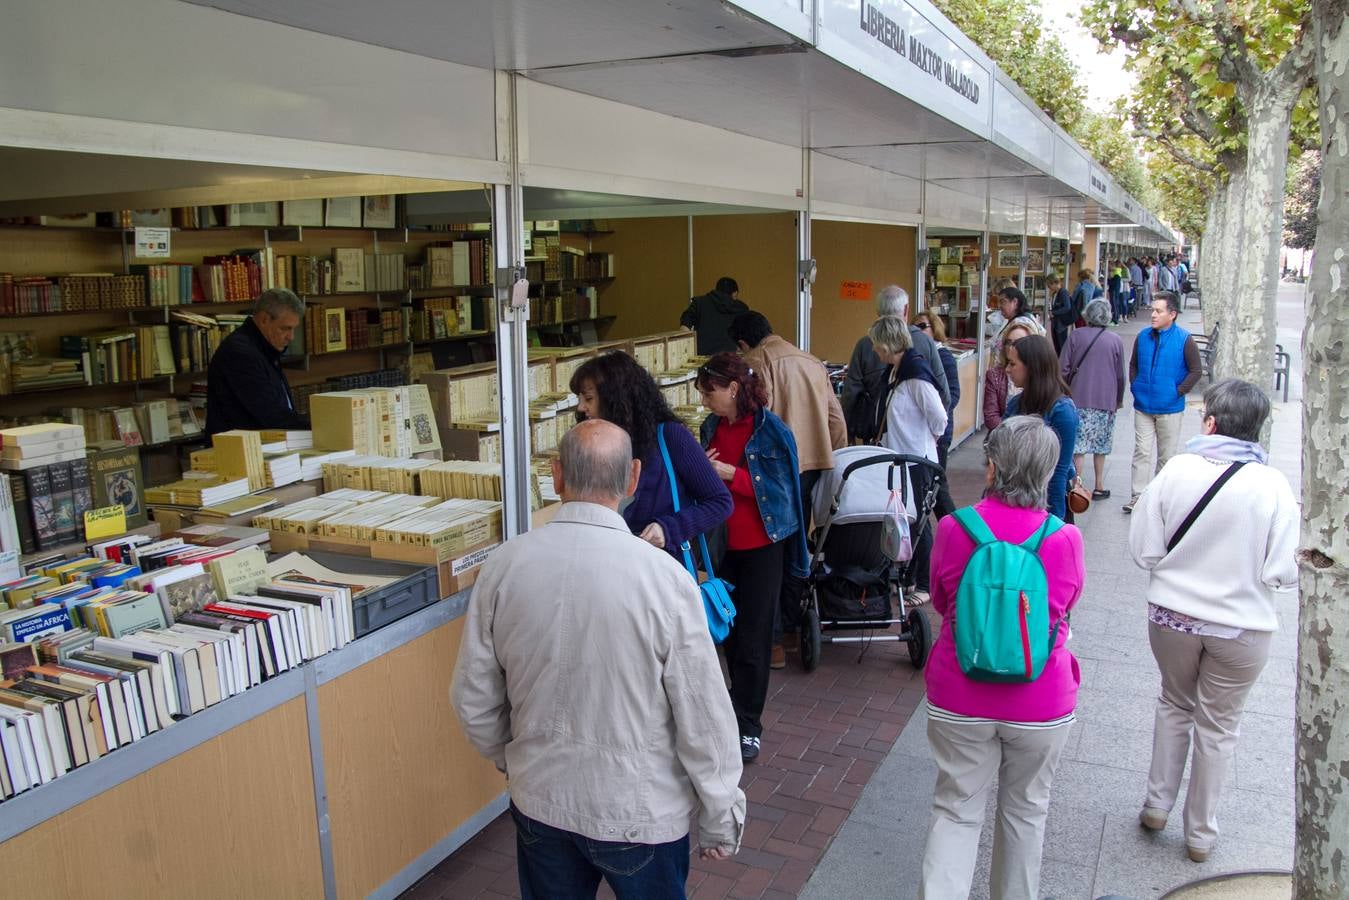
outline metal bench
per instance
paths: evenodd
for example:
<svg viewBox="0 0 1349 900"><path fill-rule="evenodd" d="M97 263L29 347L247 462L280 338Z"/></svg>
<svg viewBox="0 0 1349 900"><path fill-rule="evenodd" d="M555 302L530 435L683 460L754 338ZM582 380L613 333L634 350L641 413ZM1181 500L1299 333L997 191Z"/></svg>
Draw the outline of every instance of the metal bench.
<svg viewBox="0 0 1349 900"><path fill-rule="evenodd" d="M1204 373L1211 382L1213 378L1213 367L1216 357L1219 325L1215 324L1211 332L1205 335L1195 335L1194 339L1200 353Z"/></svg>
<svg viewBox="0 0 1349 900"><path fill-rule="evenodd" d="M1275 390L1282 388L1282 396L1284 403L1288 402L1289 394L1289 387L1291 380L1291 355L1286 352L1281 344L1276 344L1274 372L1275 378Z"/></svg>

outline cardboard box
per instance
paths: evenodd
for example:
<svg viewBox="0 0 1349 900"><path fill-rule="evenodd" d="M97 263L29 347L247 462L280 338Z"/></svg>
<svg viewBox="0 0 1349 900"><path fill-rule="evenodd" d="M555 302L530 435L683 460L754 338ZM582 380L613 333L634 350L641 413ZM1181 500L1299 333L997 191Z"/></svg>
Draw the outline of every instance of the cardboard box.
<svg viewBox="0 0 1349 900"><path fill-rule="evenodd" d="M493 549L500 545L500 540L493 539L470 548L456 556L439 559L434 550L380 542L367 542L334 538L322 538L272 530L270 534L270 548L273 553L304 552L311 550L436 566L441 599L468 588L475 582L482 564Z"/></svg>

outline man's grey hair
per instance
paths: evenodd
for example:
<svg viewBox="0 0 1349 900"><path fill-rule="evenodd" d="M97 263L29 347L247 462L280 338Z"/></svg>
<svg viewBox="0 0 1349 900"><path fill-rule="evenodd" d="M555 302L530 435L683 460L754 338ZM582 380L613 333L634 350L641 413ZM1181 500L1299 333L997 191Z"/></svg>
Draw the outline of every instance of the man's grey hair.
<svg viewBox="0 0 1349 900"><path fill-rule="evenodd" d="M1099 298L1091 301L1086 305L1083 315L1088 326L1097 327L1106 327L1111 319L1111 311L1109 303Z"/></svg>
<svg viewBox="0 0 1349 900"><path fill-rule="evenodd" d="M254 312L263 312L276 319L284 312L294 313L298 318L303 318L305 311L305 305L302 299L290 289L282 287L269 289L262 292L255 303Z"/></svg>
<svg viewBox="0 0 1349 900"><path fill-rule="evenodd" d="M574 426L565 433L558 445L564 492L570 499L619 499L627 495L632 459L632 446L630 437L626 431L614 424L592 419Z"/></svg>
<svg viewBox="0 0 1349 900"><path fill-rule="evenodd" d="M1048 484L1059 459L1060 444L1056 433L1039 416L1015 416L1006 419L990 433L987 443L988 459L994 466L994 480L989 492L1014 508L1044 508L1047 504Z"/></svg>
<svg viewBox="0 0 1349 900"><path fill-rule="evenodd" d="M1205 415L1214 417L1218 434L1250 442L1258 442L1263 425L1271 410L1271 404L1266 394L1255 385L1239 379L1228 378L1211 385L1204 393L1204 403Z"/></svg>
<svg viewBox="0 0 1349 900"><path fill-rule="evenodd" d="M905 289L897 285L892 284L882 288L878 295L876 303L876 314L881 317L892 316L906 317L909 304L909 295Z"/></svg>
<svg viewBox="0 0 1349 900"><path fill-rule="evenodd" d="M867 333L874 347L879 347L895 353L906 352L912 348L913 343L908 326L904 319L897 316L882 316L875 321Z"/></svg>
<svg viewBox="0 0 1349 900"><path fill-rule="evenodd" d="M1165 301L1170 312L1177 314L1181 312L1179 295L1173 292L1160 290L1154 291L1151 298L1153 302L1160 300Z"/></svg>

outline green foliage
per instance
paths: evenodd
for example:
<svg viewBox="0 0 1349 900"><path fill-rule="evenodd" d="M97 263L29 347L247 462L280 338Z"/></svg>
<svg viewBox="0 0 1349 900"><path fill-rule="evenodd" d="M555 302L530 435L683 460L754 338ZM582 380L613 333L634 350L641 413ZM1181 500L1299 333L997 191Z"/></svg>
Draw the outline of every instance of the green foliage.
<svg viewBox="0 0 1349 900"><path fill-rule="evenodd" d="M1086 110L1086 89L1076 80L1076 72L1058 35L1045 31L1038 4L1032 0L936 0L935 6L978 45L1057 123L1075 137Z"/></svg>
<svg viewBox="0 0 1349 900"><path fill-rule="evenodd" d="M1186 235L1191 240L1205 231L1207 204L1216 183L1215 176L1179 162L1169 154L1158 152L1148 156L1147 166L1151 183L1155 188L1158 199L1156 208L1161 216Z"/></svg>
<svg viewBox="0 0 1349 900"><path fill-rule="evenodd" d="M1315 244L1318 220L1317 208L1321 192L1321 156L1319 150L1310 150L1290 161L1284 215L1283 241L1286 246L1302 250L1312 249Z"/></svg>
<svg viewBox="0 0 1349 900"><path fill-rule="evenodd" d="M1086 107L1087 92L1060 38L1045 28L1037 0L934 0L938 9L987 53L1056 123L1077 140L1124 189L1146 206L1154 205L1147 174L1121 112L1099 114Z"/></svg>

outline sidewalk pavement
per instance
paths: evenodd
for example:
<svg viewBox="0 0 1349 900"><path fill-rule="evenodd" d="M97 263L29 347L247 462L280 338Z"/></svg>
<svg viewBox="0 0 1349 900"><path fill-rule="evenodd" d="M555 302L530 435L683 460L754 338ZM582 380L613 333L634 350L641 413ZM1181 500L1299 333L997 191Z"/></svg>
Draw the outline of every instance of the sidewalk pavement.
<svg viewBox="0 0 1349 900"><path fill-rule="evenodd" d="M1186 859L1178 809L1161 835L1144 832L1137 824L1150 757L1153 716L1159 678L1147 639L1145 573L1134 565L1127 550L1129 520L1120 507L1128 499L1132 443L1132 409L1127 405L1117 417L1114 450L1107 460L1106 487L1114 493L1079 519L1086 546L1087 585L1073 618L1071 647L1083 671L1075 726L1054 781L1044 849L1041 896L1063 898L1092 898L1113 894L1144 900L1198 878L1229 872L1264 868L1291 869L1293 844L1293 788L1297 618L1296 596L1279 598L1280 630L1274 638L1270 662L1249 697L1240 739L1219 812L1221 836L1208 862L1196 865ZM925 717L921 707L871 781L803 893L805 898L915 897L936 771L927 742ZM1288 404L1275 401L1272 459L1300 494L1300 337L1303 314L1301 285L1284 285L1279 294L1280 341L1293 355L1293 387ZM983 457L978 441L968 441L950 457L951 483L964 488L956 503L970 502L972 486L982 482ZM992 837L990 804L971 897L986 899ZM1182 442L1198 432L1202 380L1187 407ZM1138 319L1118 331L1127 343L1147 322ZM1204 330L1194 308L1180 320L1193 332Z"/></svg>

